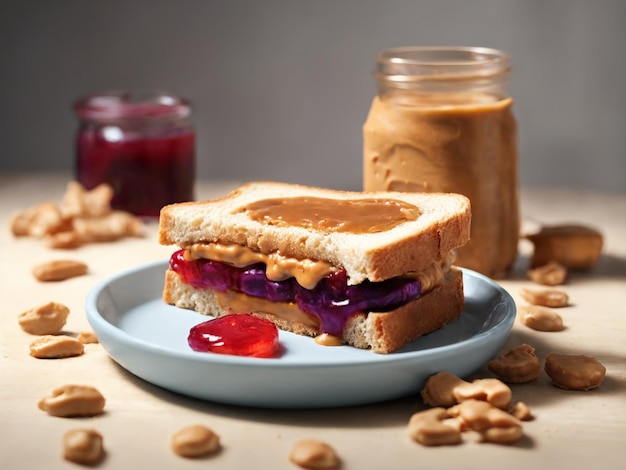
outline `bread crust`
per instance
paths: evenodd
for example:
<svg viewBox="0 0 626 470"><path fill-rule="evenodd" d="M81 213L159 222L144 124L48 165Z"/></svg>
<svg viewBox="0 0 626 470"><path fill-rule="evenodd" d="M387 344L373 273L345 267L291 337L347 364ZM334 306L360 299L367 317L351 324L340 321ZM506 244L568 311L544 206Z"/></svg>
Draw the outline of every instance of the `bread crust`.
<svg viewBox="0 0 626 470"><path fill-rule="evenodd" d="M469 200L464 196L457 194L379 192L349 192L276 182L251 182L240 187L224 197L207 201L181 203L165 206L160 212L159 240L161 244L185 247L198 242L236 243L264 253L280 252L283 256L327 261L346 270L350 284L357 284L366 279L377 282L413 271L419 271L469 240L471 213ZM417 206L422 213L417 220L406 222L387 231L376 233L327 233L296 226L282 227L271 226L251 219L240 208L259 199L293 197L308 196L340 199L385 198L401 200Z"/></svg>
<svg viewBox="0 0 626 470"><path fill-rule="evenodd" d="M464 300L462 272L453 267L445 276L444 283L418 299L390 312L380 313L357 314L351 317L344 328L342 339L346 344L384 354L395 352L423 335L441 328L459 317L463 310ZM232 313L219 305L214 291L210 289L196 289L192 286L183 282L181 276L168 268L165 277L165 287L163 291L163 298L166 303L216 317ZM283 330L312 337L318 335L320 331L300 322L287 321L263 312L248 312L256 316L270 320Z"/></svg>

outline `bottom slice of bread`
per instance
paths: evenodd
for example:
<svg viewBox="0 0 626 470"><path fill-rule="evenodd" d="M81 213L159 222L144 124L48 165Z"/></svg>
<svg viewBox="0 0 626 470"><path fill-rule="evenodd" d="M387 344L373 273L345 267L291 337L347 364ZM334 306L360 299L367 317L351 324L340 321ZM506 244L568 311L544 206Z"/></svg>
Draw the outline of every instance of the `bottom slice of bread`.
<svg viewBox="0 0 626 470"><path fill-rule="evenodd" d="M390 312L379 313L357 314L350 318L343 330L342 341L347 344L358 348L369 349L377 353L391 353L400 349L423 335L439 329L459 317L463 309L464 301L462 271L452 268L445 276L444 283L416 300ZM214 291L210 289L197 289L183 282L178 274L168 269L166 273L163 298L166 303L216 317L232 313L245 313L232 311L219 305ZM320 332L302 323L283 319L271 314L260 312L245 312L272 321L278 328L298 334L316 337Z"/></svg>

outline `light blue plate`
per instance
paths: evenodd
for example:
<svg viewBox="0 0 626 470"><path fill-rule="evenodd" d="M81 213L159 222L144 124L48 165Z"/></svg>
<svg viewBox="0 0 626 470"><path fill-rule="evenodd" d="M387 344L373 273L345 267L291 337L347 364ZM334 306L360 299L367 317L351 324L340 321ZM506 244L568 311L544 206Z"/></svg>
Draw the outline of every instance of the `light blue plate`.
<svg viewBox="0 0 626 470"><path fill-rule="evenodd" d="M439 371L445 370L462 377L470 374L496 355L510 333L516 313L514 301L504 289L489 279L473 271L463 270L466 305L459 319L440 330L422 337L396 353L383 355L347 346L327 347L316 344L313 339L281 331L279 338L284 350L280 358L264 359L195 352L187 345L187 336L191 327L210 318L191 311L167 305L160 299L167 262L160 261L120 273L97 285L88 295L86 302L87 317L101 344L113 359L130 372L146 381L174 392L215 402L260 407L293 408L331 407L363 404L387 400L418 393L429 376Z"/></svg>

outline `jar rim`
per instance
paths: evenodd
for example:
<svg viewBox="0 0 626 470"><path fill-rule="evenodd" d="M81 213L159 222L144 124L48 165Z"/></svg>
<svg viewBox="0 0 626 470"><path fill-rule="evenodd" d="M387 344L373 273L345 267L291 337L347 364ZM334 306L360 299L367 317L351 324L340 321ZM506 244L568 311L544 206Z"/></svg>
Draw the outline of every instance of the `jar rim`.
<svg viewBox="0 0 626 470"><path fill-rule="evenodd" d="M434 78L482 78L499 75L508 74L510 67L510 54L500 50L486 47L458 46L408 46L388 49L378 53L376 57L376 68L375 75L382 78L400 81Z"/></svg>
<svg viewBox="0 0 626 470"><path fill-rule="evenodd" d="M74 103L74 110L79 117L85 119L100 119L104 120L127 119L165 118L175 117L182 118L188 117L191 113L191 105L188 100L166 92L141 90L110 90L91 93L81 97Z"/></svg>

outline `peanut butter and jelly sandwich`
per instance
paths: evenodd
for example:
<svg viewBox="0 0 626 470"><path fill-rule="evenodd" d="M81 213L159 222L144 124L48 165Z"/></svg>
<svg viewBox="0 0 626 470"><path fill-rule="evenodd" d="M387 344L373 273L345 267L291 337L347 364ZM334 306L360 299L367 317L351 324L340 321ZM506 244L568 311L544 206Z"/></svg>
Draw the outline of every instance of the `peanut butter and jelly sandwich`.
<svg viewBox="0 0 626 470"><path fill-rule="evenodd" d="M342 191L276 182L251 182L218 199L167 205L160 212L159 243L181 247L171 256L162 296L166 303L216 317L234 313L247 313L270 320L280 329L312 337L331 337L337 342L382 353L395 352L425 334L443 327L461 314L464 303L462 272L453 266L455 249L469 241L471 213L469 199L459 194Z"/></svg>

